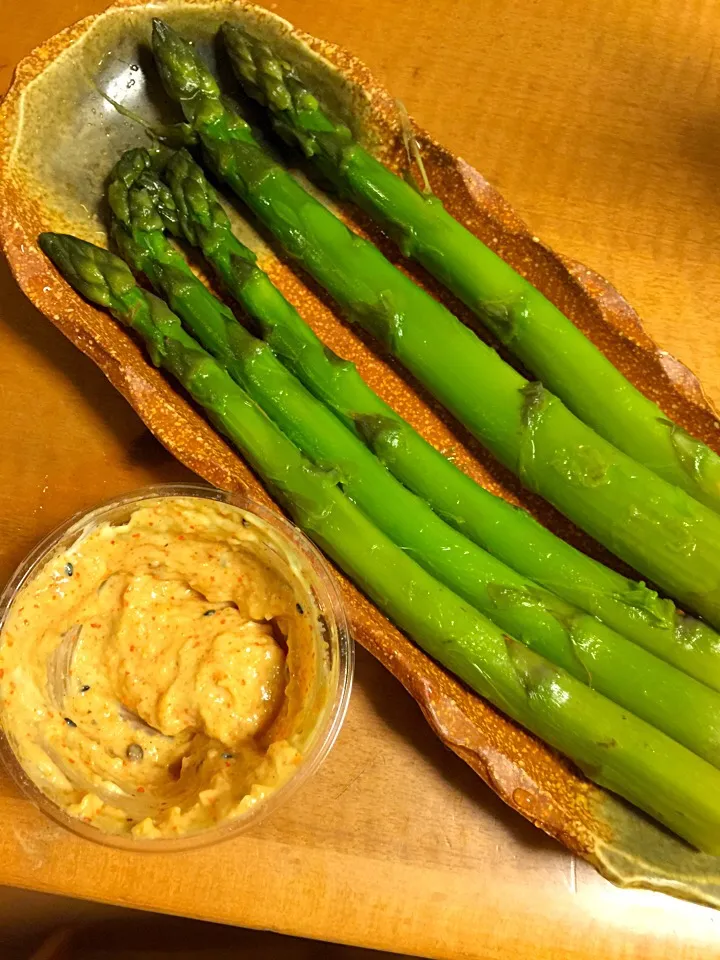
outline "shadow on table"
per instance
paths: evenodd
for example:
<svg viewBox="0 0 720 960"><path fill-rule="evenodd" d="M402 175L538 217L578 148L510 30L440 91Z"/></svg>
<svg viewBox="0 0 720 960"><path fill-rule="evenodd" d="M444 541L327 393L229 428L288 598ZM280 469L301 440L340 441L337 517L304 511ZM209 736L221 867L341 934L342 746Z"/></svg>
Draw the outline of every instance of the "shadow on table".
<svg viewBox="0 0 720 960"><path fill-rule="evenodd" d="M253 931L195 920L148 913L31 892L0 888L0 960L236 960L241 957L247 960L376 960L387 954L284 936L267 932Z"/></svg>

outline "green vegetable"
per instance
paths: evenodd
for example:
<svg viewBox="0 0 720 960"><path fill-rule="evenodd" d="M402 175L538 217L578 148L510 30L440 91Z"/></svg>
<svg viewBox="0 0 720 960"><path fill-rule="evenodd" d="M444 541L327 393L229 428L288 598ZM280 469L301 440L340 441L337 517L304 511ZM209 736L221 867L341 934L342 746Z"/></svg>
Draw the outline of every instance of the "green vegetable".
<svg viewBox="0 0 720 960"><path fill-rule="evenodd" d="M355 140L348 127L327 116L292 66L264 42L254 39L240 26L225 23L222 33L236 74L246 92L270 110L276 131L287 141L298 145L323 175L387 229L406 256L413 257L462 300L517 357L582 420L618 448L716 511L720 511L720 457L666 417L659 407L637 390L558 308L447 212L438 198L394 175Z"/></svg>
<svg viewBox="0 0 720 960"><path fill-rule="evenodd" d="M351 232L254 141L249 125L222 100L216 81L190 45L160 21L154 21L153 50L167 92L180 102L186 119L196 132L213 166L282 244L368 332L377 338L462 422L525 483L654 582L716 625L720 624L720 516L621 453L576 419L559 401L540 386L529 383L445 309L388 262L373 245Z"/></svg>
<svg viewBox="0 0 720 960"><path fill-rule="evenodd" d="M534 584L447 526L427 505L398 483L356 436L320 402L310 395L263 344L246 332L198 280L184 278L179 286L161 281L158 287L190 330L314 464L336 471L346 495L391 539L433 575L509 633L589 685L720 767L720 696L646 652L595 619ZM254 291L266 289L263 305L277 301L292 309L232 233L227 217L201 170L184 151L171 158L163 174L171 188L179 219L189 240L199 246L224 283L244 301L246 284ZM162 244L143 229L147 216L138 224L128 223L139 243L157 250ZM145 187L130 186L130 197ZM122 207L140 206L131 202Z"/></svg>
<svg viewBox="0 0 720 960"><path fill-rule="evenodd" d="M87 298L105 307L146 341L153 360L173 375L248 460L299 524L401 629L406 630L420 646L480 694L575 761L596 782L624 796L703 851L720 854L720 771L509 637L439 583L381 533L339 490L332 475L312 465L218 364L182 328L180 321L164 303L137 286L127 266L112 254L76 238L44 233L38 242L66 279Z"/></svg>
<svg viewBox="0 0 720 960"><path fill-rule="evenodd" d="M187 240L200 249L228 290L259 325L263 337L290 370L350 428L357 428L397 478L431 505L449 523L514 570L606 623L610 627L715 689L720 691L720 638L708 625L680 614L669 600L660 599L654 591L605 567L563 542L526 513L481 488L424 440L366 385L352 363L340 359L325 347L256 263L254 254L233 235L229 220L201 169L184 150L174 154L162 171L177 206L169 220L179 223ZM435 568L431 571L494 620L494 615ZM399 543L398 536L377 511L369 515ZM500 624L522 640L527 639L515 625Z"/></svg>
<svg viewBox="0 0 720 960"><path fill-rule="evenodd" d="M709 625L679 612L670 599L663 599L641 582L628 579L577 550L553 534L523 510L491 495L422 440L408 424L379 414L358 417L358 424L371 448L401 482L432 505L436 512L468 537L527 577L597 617L620 633L715 689L720 691L720 637Z"/></svg>
<svg viewBox="0 0 720 960"><path fill-rule="evenodd" d="M526 580L445 524L428 506L398 483L362 442L300 384L264 344L239 325L230 311L204 287L163 233L163 222L174 228L179 220L172 199L152 173L147 150L127 150L110 175L108 193L114 214L125 221L112 232L124 256L134 269L145 273L198 340L316 465L335 472L346 494L379 528L431 573L507 631L582 680L715 764L720 766L720 696L632 644L595 619ZM192 224L192 236L203 233L212 263L236 263L240 277L247 277L249 260L236 256L232 232L222 239L219 232L224 215L200 170L182 153L172 161L167 175L175 185L181 222Z"/></svg>

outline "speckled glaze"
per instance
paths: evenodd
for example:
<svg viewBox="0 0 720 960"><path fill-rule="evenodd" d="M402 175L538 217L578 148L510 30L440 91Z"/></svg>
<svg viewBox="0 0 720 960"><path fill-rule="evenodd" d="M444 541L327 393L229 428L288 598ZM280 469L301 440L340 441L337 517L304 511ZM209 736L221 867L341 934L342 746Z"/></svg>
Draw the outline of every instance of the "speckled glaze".
<svg viewBox="0 0 720 960"><path fill-rule="evenodd" d="M149 361L134 340L105 313L85 303L59 277L35 244L42 230L65 230L96 242L105 243L100 204L104 177L120 148L145 142L139 126L106 106L92 80L106 87L114 61L146 63L140 48L148 43L151 17L158 15L211 51L210 38L222 19L237 19L273 37L374 153L397 171L406 163L398 107L359 61L337 47L308 36L261 8L240 3L170 2L145 6L123 0L101 15L85 19L47 41L18 66L15 81L0 110L0 241L16 278L31 301L104 371L158 438L181 461L211 483L269 501L247 466ZM720 859L696 853L619 800L589 783L561 758L466 689L399 633L351 584L338 574L354 636L404 684L443 743L466 761L507 804L594 865L608 878L623 885L650 887L716 906L720 905ZM719 424L693 374L651 342L629 304L601 276L545 247L476 170L415 129L431 185L450 212L528 278L590 336L624 374L687 430L718 450ZM328 345L355 363L368 383L434 444L483 485L511 501L521 502L557 533L598 558L619 565L545 503L529 495L395 365L341 321L318 288L273 253L252 229L242 224L243 239L257 250L263 267ZM376 242L389 257L475 328L476 321L418 268L401 260L391 245L356 211L340 208L346 221ZM158 96L142 85L122 102L148 117L157 112ZM126 93L135 85L120 83Z"/></svg>

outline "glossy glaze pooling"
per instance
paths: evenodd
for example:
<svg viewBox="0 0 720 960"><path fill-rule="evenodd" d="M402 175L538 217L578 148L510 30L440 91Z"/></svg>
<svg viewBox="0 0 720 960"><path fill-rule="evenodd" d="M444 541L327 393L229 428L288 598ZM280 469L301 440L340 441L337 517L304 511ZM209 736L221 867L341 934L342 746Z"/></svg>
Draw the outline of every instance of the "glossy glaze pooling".
<svg viewBox="0 0 720 960"><path fill-rule="evenodd" d="M355 636L404 683L439 736L474 768L499 795L523 815L585 857L618 882L649 885L708 902L720 901L719 869L714 859L694 854L633 811L585 781L561 759L464 688L398 633L349 583L341 581ZM91 17L48 41L22 64L0 115L0 151L16 161L0 180L0 236L15 274L31 300L104 370L162 442L186 464L213 483L263 496L247 467L151 365L131 339L104 314L88 306L63 284L35 246L39 230L68 228L92 240L102 230L94 212L82 213L55 182L44 181L17 160L32 142L33 130L18 131L20 106L34 82L33 101L58 104L53 62L58 57L81 62L88 39L105 38L109 49L113 34L136 27L150 13L127 0L99 17ZM526 276L575 321L635 383L685 428L716 448L717 423L694 377L681 364L659 351L643 331L635 313L613 288L590 270L556 254L540 243L477 171L416 130L431 184L451 212ZM316 288L265 249L258 246L264 267L325 341L338 353L354 361L371 386L460 467L498 494L521 501L554 530L601 558L605 554L542 502L520 491L515 480L494 462L393 364L387 362L337 318ZM172 3L152 7L179 29L203 38L222 19L239 18L280 37L340 113L352 117L355 130L381 158L398 170L405 161L397 109L391 96L379 88L365 67L343 50L303 34L261 9L240 4ZM401 266L474 326L476 322L418 269L403 262ZM356 212L347 210L348 223L372 237L395 262L400 262L392 247Z"/></svg>

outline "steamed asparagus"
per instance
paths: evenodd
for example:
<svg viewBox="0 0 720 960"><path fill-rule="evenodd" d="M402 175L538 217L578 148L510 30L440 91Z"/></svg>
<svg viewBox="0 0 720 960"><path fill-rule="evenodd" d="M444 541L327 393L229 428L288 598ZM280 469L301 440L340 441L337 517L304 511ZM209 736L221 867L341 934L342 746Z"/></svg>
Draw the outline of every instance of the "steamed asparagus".
<svg viewBox="0 0 720 960"><path fill-rule="evenodd" d="M582 420L618 448L716 511L720 510L720 457L669 419L659 407L637 390L588 338L541 293L446 211L439 199L396 176L356 141L348 127L328 117L294 68L277 51L236 24L225 23L222 32L236 75L247 93L270 110L276 131L287 141L298 145L323 175L387 229L405 255L415 259L462 300L517 357Z"/></svg>
<svg viewBox="0 0 720 960"><path fill-rule="evenodd" d="M217 426L232 441L288 509L292 517L386 613L424 649L491 702L573 759L592 779L629 799L700 849L720 854L720 771L510 638L433 578L382 534L339 490L332 475L312 465L230 377L182 328L179 320L164 303L137 286L128 267L115 256L82 240L55 234L43 234L39 244L71 284L90 300L102 305L146 340L152 359L176 377Z"/></svg>
<svg viewBox="0 0 720 960"><path fill-rule="evenodd" d="M720 622L720 516L611 446L573 416L561 402L542 387L528 382L451 314L393 266L369 243L347 229L325 206L308 194L255 140L248 124L222 99L215 79L189 43L157 19L153 31L153 52L167 92L181 104L186 120L198 134L211 164L286 248L347 310L352 318L378 339L525 484L549 500L576 523L665 590L718 626Z"/></svg>
<svg viewBox="0 0 720 960"><path fill-rule="evenodd" d="M715 689L720 691L720 637L708 625L678 613L671 601L660 599L654 591L603 566L552 534L525 512L482 489L424 440L365 384L352 363L340 359L325 347L255 261L255 256L232 232L230 221L199 165L184 151L177 151L165 165L162 174L175 202L175 210L168 215L171 225L181 227L187 241L199 248L227 289L258 324L266 342L309 391L325 403L351 429L357 428L391 472L453 526L514 570L605 622L608 626Z"/></svg>

